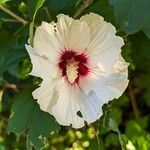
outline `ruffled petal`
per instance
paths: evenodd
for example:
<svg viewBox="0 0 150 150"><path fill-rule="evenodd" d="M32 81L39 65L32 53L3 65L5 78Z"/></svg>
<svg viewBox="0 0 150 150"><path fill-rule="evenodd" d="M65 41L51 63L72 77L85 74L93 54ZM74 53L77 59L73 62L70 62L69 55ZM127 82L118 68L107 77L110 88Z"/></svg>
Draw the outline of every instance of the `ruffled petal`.
<svg viewBox="0 0 150 150"><path fill-rule="evenodd" d="M101 117L103 113L102 111L102 107L104 103L104 102L100 100L98 96L96 95L94 91L90 91L87 96L85 93L81 93L82 97L83 98L77 101L80 103L81 113L83 117L84 120L89 124L96 121L98 118L99 120L100 115Z"/></svg>
<svg viewBox="0 0 150 150"><path fill-rule="evenodd" d="M92 49L96 48L93 46L97 46L95 47L99 46L99 43L95 43L96 41L99 37L99 33L103 33L103 31L102 31L104 28L106 24L106 22L105 22L103 17L99 15L92 13L88 14L87 14L81 17L80 20L80 21L85 22L87 23L90 29L90 45L91 49Z"/></svg>
<svg viewBox="0 0 150 150"><path fill-rule="evenodd" d="M88 95L82 91L79 87L75 86L71 86L70 84L66 83L64 78L59 79L61 80L57 80L57 82L55 85L56 90L58 90L58 98L56 103L52 108L52 113L55 117L59 124L63 125L68 126L72 125L73 128L81 128L84 126L84 122L86 122L89 124L95 121L101 116L102 116L102 106L104 103L104 102L100 100L98 96L92 91L89 92ZM81 114L81 116L78 115L79 111Z"/></svg>
<svg viewBox="0 0 150 150"><path fill-rule="evenodd" d="M31 60L32 66L32 72L31 70L30 74L37 77L46 78L50 78L54 76L56 76L56 75L58 71L57 72L57 67L56 67L49 62L44 58L38 55L34 49L29 45L25 45Z"/></svg>
<svg viewBox="0 0 150 150"><path fill-rule="evenodd" d="M59 35L62 40L64 44L64 48L71 50L73 50L79 52L84 52L87 47L89 43L90 37L90 30L86 22L80 22L79 20L75 20L72 18L68 16L61 14L57 16L58 20L57 25L56 24L58 31Z"/></svg>
<svg viewBox="0 0 150 150"><path fill-rule="evenodd" d="M100 64L106 72L111 73L112 71L112 69L118 59L121 52L121 48L124 44L123 39L115 35L116 34L116 30L114 26L112 24L108 23L100 16L96 14L92 13L88 14L90 15L86 15L82 17L81 16L81 20L87 22L90 28L91 37L90 39L90 43L87 49L87 53L89 57L89 62L90 62L96 65Z"/></svg>
<svg viewBox="0 0 150 150"><path fill-rule="evenodd" d="M58 97L57 102L52 108L52 113L56 119L58 123L65 126L70 126L71 124L73 128L80 128L84 126L84 122L83 118L78 116L77 113L79 110L80 112L80 107L78 101L80 94L79 96L78 87L77 89L69 84L62 78L57 80L57 83L55 83L55 87L58 92Z"/></svg>
<svg viewBox="0 0 150 150"><path fill-rule="evenodd" d="M44 79L40 86L39 88L38 88L34 91L32 93L34 99L37 99L37 102L40 106L41 110L51 113L51 110L53 106L56 102L56 96L57 96L54 89L54 86L51 79L46 79L45 81Z"/></svg>
<svg viewBox="0 0 150 150"><path fill-rule="evenodd" d="M47 57L50 62L54 64L57 63L59 55L60 50L62 47L61 42L59 41L55 32L55 28L53 24L55 23L50 23L42 22L41 26L37 27L34 38L34 44L33 46L36 51L40 56L44 56Z"/></svg>
<svg viewBox="0 0 150 150"><path fill-rule="evenodd" d="M81 80L81 82L80 86L84 91L87 95L90 91L94 91L99 98L99 99L105 103L106 103L109 101L114 99L115 98L119 98L125 90L128 84L128 74L127 70L128 66L128 62L127 64L120 56L120 58L115 65L113 70L113 74L104 74L97 73L89 75L89 77L84 80Z"/></svg>

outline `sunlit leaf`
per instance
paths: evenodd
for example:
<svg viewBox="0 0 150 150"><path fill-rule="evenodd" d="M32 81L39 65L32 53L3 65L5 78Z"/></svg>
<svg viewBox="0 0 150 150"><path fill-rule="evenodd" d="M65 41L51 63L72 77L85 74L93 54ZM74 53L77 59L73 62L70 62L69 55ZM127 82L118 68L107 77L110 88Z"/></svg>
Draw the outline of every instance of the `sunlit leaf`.
<svg viewBox="0 0 150 150"><path fill-rule="evenodd" d="M34 23L37 12L42 6L45 1L46 0L38 0L35 10L32 21L29 28L30 44L33 45L33 41L34 27Z"/></svg>
<svg viewBox="0 0 150 150"><path fill-rule="evenodd" d="M0 4L3 4L11 0L0 0Z"/></svg>

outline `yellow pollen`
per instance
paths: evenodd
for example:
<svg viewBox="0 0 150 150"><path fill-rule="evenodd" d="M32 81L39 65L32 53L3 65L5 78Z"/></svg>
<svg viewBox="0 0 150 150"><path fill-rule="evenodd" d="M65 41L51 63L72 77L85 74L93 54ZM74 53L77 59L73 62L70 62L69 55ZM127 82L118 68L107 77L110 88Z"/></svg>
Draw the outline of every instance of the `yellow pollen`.
<svg viewBox="0 0 150 150"><path fill-rule="evenodd" d="M75 61L73 58L71 59L67 62L66 69L66 73L68 81L72 84L73 83L74 83L78 76L78 69L79 67L78 66L79 62Z"/></svg>

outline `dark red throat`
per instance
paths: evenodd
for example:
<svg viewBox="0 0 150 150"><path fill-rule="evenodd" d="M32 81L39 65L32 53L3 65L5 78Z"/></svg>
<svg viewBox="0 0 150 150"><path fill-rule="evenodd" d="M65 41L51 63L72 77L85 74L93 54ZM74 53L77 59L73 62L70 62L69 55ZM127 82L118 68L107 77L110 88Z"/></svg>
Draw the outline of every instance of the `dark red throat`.
<svg viewBox="0 0 150 150"><path fill-rule="evenodd" d="M62 76L66 76L66 70L67 62L71 60L72 59L74 59L77 63L78 61L78 76L75 81L75 83L79 83L79 80L81 76L83 77L88 75L89 71L89 68L87 67L88 63L88 59L86 55L82 53L83 54L78 54L78 53L71 50L65 50L65 51L61 53L60 60L58 64L58 65L62 72Z"/></svg>

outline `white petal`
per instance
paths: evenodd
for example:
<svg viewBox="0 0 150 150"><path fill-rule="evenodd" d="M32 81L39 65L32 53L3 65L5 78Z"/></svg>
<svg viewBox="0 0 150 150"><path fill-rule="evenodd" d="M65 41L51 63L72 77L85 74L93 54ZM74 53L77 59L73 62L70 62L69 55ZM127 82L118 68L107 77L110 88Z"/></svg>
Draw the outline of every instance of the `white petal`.
<svg viewBox="0 0 150 150"><path fill-rule="evenodd" d="M98 119L99 119L100 116L102 116L102 107L104 103L104 102L100 100L98 96L92 91L90 91L88 95L82 94L83 95L82 99L78 101L80 103L81 111L83 117L85 121L89 124L96 121Z"/></svg>
<svg viewBox="0 0 150 150"><path fill-rule="evenodd" d="M96 93L100 100L106 103L111 100L115 98L119 98L122 94L126 88L128 84L128 74L127 70L128 64L123 60L119 59L114 67L114 71L113 74L98 74L98 73L94 75L93 74L89 75L88 79L82 80L80 86L84 91L87 95L90 91L94 91ZM120 65L121 64L123 65Z"/></svg>
<svg viewBox="0 0 150 150"><path fill-rule="evenodd" d="M114 72L121 72L126 73L126 76L128 76L128 69L129 63L125 62L124 58L120 55L122 54L120 54L119 59L114 66Z"/></svg>
<svg viewBox="0 0 150 150"><path fill-rule="evenodd" d="M56 100L54 97L55 95L54 86L51 79L46 79L48 80L43 80L43 81L40 86L39 88L38 88L34 91L32 93L34 99L37 99L37 101L40 106L41 110L51 113L52 106L55 104Z"/></svg>
<svg viewBox="0 0 150 150"><path fill-rule="evenodd" d="M36 51L40 56L44 56L48 58L51 63L57 63L58 57L60 50L62 47L61 43L59 41L55 32L55 29L53 23L50 23L42 22L41 26L37 27L34 38L34 49L36 49Z"/></svg>
<svg viewBox="0 0 150 150"><path fill-rule="evenodd" d="M88 25L90 29L90 42L95 40L95 38L100 38L96 36L99 34L97 33L103 32L101 31L106 24L106 22L105 22L103 17L99 15L92 13L88 14L87 14L81 17L80 19L82 22L86 22ZM97 44L99 45L98 42Z"/></svg>
<svg viewBox="0 0 150 150"><path fill-rule="evenodd" d="M89 43L90 37L90 30L86 22L80 22L79 20L75 20L72 18L62 14L61 14L57 16L58 20L57 24L58 32L59 32L64 44L64 47L67 49L73 50L77 51L82 52L86 49Z"/></svg>
<svg viewBox="0 0 150 150"><path fill-rule="evenodd" d="M56 75L57 72L56 67L51 64L44 58L40 56L36 53L36 49L35 51L30 45L25 45L31 60L32 66L33 66L32 69L31 74L30 72L31 75L43 78L49 78L55 75Z"/></svg>
<svg viewBox="0 0 150 150"><path fill-rule="evenodd" d="M94 64L98 64L99 63L102 67L103 65L104 70L111 73L112 70L111 70L118 59L121 52L121 48L124 44L123 39L115 35L116 31L115 27L111 24L104 21L102 17L93 13L88 14L90 15L86 15L82 17L81 18L82 21L86 21L88 24L90 28L91 36L90 43L87 49L87 52L90 60L88 61Z"/></svg>
<svg viewBox="0 0 150 150"><path fill-rule="evenodd" d="M104 102L100 100L98 96L92 91L87 94L89 95L87 95L80 89L76 86L71 86L70 84L66 83L65 79L62 78L60 82L60 79L55 85L56 90L58 90L58 94L59 98L57 99L57 103L54 105L52 109L52 113L55 117L59 124L68 126L71 125L72 125L73 128L80 128L84 126L84 122L86 121L89 124L97 120L102 114L102 106L104 103ZM82 115L82 117L77 114L80 111Z"/></svg>
<svg viewBox="0 0 150 150"><path fill-rule="evenodd" d="M72 125L73 128L80 128L84 126L84 122L83 118L79 117L77 114L77 113L80 109L78 101L79 96L80 96L79 94L74 87L67 83L66 82L63 78L62 78L58 80L55 88L58 90L58 96L57 103L53 106L52 111L52 113L56 119L59 124L68 126Z"/></svg>

